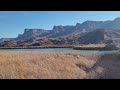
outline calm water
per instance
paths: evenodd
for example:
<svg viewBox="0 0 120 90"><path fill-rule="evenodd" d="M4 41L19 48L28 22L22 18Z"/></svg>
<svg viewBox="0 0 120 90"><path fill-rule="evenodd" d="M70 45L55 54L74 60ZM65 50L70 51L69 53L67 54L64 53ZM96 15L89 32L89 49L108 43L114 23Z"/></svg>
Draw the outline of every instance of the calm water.
<svg viewBox="0 0 120 90"><path fill-rule="evenodd" d="M0 51L12 51L25 52L29 51L36 52L60 52L69 53L73 53L86 54L111 54L117 51L105 51L91 50L74 50L71 48L46 48L44 49L3 49L5 50L1 49Z"/></svg>

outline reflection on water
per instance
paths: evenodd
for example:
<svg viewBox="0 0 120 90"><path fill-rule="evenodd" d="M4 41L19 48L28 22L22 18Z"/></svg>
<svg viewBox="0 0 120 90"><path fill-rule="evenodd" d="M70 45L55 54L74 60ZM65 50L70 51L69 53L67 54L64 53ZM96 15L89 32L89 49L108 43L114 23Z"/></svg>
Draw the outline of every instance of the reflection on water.
<svg viewBox="0 0 120 90"><path fill-rule="evenodd" d="M47 48L43 49L1 49L0 51L13 51L24 52L28 51L37 52L60 52L69 53L73 53L86 54L113 54L111 53L116 52L116 50L112 51L105 51L91 50L74 50L71 48Z"/></svg>

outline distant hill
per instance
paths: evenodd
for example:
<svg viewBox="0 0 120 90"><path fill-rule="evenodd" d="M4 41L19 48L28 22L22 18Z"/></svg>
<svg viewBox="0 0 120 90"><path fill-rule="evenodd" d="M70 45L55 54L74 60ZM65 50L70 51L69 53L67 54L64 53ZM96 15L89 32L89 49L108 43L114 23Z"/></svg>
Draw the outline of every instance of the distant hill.
<svg viewBox="0 0 120 90"><path fill-rule="evenodd" d="M80 24L80 23L75 24L77 25L69 26L70 25L64 26L60 25L58 26L54 26L52 30L36 29L25 29L24 33L19 35L18 35L17 39L19 40L24 39L22 40L35 37L40 37L38 38L45 37L56 37L65 36L73 33L77 33L75 32L80 33L89 32L94 30L102 28L107 29L120 29L120 18L118 17L119 18L114 18L116 19L109 21L111 20L107 21L86 21Z"/></svg>
<svg viewBox="0 0 120 90"><path fill-rule="evenodd" d="M41 29L25 29L23 34L19 34L17 38L15 39L18 40L23 40L33 38L41 37L46 36L49 32L49 31Z"/></svg>
<svg viewBox="0 0 120 90"><path fill-rule="evenodd" d="M66 36L59 37L53 38L46 38L46 37L38 39L31 39L19 42L19 45L25 46L29 45L27 46L39 46L54 45L73 45L88 44L116 44L118 46L120 43L120 31L108 29L99 29L89 32L87 32L83 34L76 33Z"/></svg>
<svg viewBox="0 0 120 90"><path fill-rule="evenodd" d="M114 43L118 45L120 42L120 17L118 17L113 20L103 21L86 21L82 23L78 23L75 25L70 25L64 26L60 25L58 26L54 26L52 30L36 29L25 29L23 34L19 34L17 38L11 39L16 42L18 46L31 45L59 45L63 44L68 45L88 44L91 43L95 44L100 43L104 43L108 44L110 43ZM8 37L8 39L1 38L3 39L0 39L0 43L2 41L10 41Z"/></svg>

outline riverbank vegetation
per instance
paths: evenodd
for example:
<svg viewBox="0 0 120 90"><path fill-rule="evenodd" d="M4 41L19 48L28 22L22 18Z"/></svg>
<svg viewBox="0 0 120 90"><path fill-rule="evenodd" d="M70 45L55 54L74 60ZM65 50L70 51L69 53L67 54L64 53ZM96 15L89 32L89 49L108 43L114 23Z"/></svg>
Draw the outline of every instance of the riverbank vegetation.
<svg viewBox="0 0 120 90"><path fill-rule="evenodd" d="M66 53L68 54L62 53L54 53L36 52L11 52L1 51L0 54L0 78L3 79L98 79L115 78L120 78L120 61L118 56L116 55L94 55L96 54L90 55L72 54Z"/></svg>
<svg viewBox="0 0 120 90"><path fill-rule="evenodd" d="M118 51L113 54L117 55L120 59L120 50L118 50Z"/></svg>
<svg viewBox="0 0 120 90"><path fill-rule="evenodd" d="M87 45L83 45L74 47L73 49L78 50L118 50L120 48L116 47L116 45L112 44L104 45L106 44L89 44Z"/></svg>
<svg viewBox="0 0 120 90"><path fill-rule="evenodd" d="M115 46L117 45L111 44L106 45L104 44L88 44L86 45L76 45L78 46L74 45L54 45L40 46L28 46L14 47L0 47L0 49L34 49L47 48L72 48L76 50L118 50L119 48Z"/></svg>

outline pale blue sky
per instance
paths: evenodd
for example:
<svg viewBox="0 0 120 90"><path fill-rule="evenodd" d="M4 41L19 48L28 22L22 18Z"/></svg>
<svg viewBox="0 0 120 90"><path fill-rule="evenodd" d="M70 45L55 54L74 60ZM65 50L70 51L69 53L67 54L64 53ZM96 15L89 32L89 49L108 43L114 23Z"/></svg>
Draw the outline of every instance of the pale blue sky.
<svg viewBox="0 0 120 90"><path fill-rule="evenodd" d="M77 23L81 23L87 20L99 21L112 20L116 18L116 17L120 17L120 11L0 11L0 38L14 38L18 36L16 35L23 33L25 28L37 28L50 30L52 29L54 25L75 25Z"/></svg>

